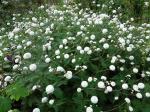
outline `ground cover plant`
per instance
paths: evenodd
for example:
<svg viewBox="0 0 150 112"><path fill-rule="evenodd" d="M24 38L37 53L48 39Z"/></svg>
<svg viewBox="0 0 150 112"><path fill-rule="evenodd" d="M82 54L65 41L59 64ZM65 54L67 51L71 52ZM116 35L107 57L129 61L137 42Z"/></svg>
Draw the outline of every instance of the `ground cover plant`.
<svg viewBox="0 0 150 112"><path fill-rule="evenodd" d="M121 14L113 10L113 15L105 14L105 10L108 6L103 7L101 11L95 12L88 8L84 9L80 9L77 5L64 5L63 7L47 6L41 6L31 11L26 15L14 14L13 21L14 28L11 30L6 30L6 28L0 28L0 86L0 112L129 112L150 112L150 87L149 83L150 75L150 44L150 24L146 23L138 25L134 25L134 17L124 22L120 22L119 18Z"/></svg>

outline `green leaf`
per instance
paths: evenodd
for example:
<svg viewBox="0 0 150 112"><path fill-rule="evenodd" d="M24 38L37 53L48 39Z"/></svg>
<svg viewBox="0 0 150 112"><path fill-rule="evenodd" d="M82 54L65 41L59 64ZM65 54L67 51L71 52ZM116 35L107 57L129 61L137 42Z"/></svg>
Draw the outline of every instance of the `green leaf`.
<svg viewBox="0 0 150 112"><path fill-rule="evenodd" d="M1 96L0 97L0 112L6 112L11 109L11 100L8 98Z"/></svg>
<svg viewBox="0 0 150 112"><path fill-rule="evenodd" d="M10 96L11 99L14 100L18 101L20 98L25 97L29 95L29 93L28 89L23 86L23 85L19 83L14 83L16 84L13 84L7 87L6 89L6 93L9 97Z"/></svg>

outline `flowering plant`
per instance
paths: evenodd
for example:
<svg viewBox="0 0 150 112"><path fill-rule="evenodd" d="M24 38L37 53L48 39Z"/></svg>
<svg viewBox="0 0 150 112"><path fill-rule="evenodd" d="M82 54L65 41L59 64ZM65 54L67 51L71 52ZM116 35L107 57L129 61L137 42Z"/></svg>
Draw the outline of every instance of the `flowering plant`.
<svg viewBox="0 0 150 112"><path fill-rule="evenodd" d="M1 70L1 79L0 83L1 87L0 106L0 112L7 112L5 111L14 112L18 111L33 112L106 112L115 111L119 112L126 111L146 112L150 111L149 105L150 89L149 81L150 71L149 67L150 59L150 54L149 56L150 48L149 44L150 36L150 24L145 23L138 26L133 24L134 18L121 24L116 13L112 16L102 12L95 13L87 8L84 10L78 8L77 5L71 6L65 6L57 8L53 6L49 8L42 6L34 11L30 11L28 15L23 16L15 13L13 18L14 24L14 29L11 31L6 31L5 28L1 28L0 44L1 48L0 52Z"/></svg>

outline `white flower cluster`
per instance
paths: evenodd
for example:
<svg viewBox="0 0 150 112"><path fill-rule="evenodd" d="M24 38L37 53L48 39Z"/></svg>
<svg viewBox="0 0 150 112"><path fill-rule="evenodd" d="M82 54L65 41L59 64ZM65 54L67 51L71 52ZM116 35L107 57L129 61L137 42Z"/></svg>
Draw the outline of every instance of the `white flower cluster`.
<svg viewBox="0 0 150 112"><path fill-rule="evenodd" d="M38 12L43 11L46 16L37 16L36 12L30 12L31 17L24 17L22 22L16 21L14 19L14 28L11 32L1 28L0 32L6 32L0 36L0 61L10 65L9 69L13 70L11 75L7 74L0 78L0 86L5 87L15 81L15 75L19 73L18 77L22 76L32 81L31 91L34 92L38 90L46 96L40 97L41 103L49 103L50 106L54 105L59 98L53 97L58 88L63 91L72 90L66 94L72 94L72 91L76 90L75 94L83 96L88 102L83 106L87 105L86 112L94 112L94 106L99 107L105 111L105 109L99 105L101 103L101 97L99 93L107 97L111 94L115 94L118 90L118 94L114 96L114 102L121 98L127 103L129 111L133 111L131 96L136 99L145 100L146 98L150 98L150 94L146 87L149 86L150 71L148 67L150 60L150 50L149 46L150 36L150 24L145 23L139 26L135 26L129 21L124 23L120 22L117 15L112 17L104 13L95 13L86 9L88 11L81 10L76 6L64 6L64 9L57 9L56 7L46 8L43 6L39 7ZM34 108L32 112L40 112L40 108ZM113 10L113 14L117 14L115 9ZM63 89L64 85L69 88ZM7 64L5 69L3 65L3 70L7 69ZM22 79L22 83L24 83L24 79ZM102 7L106 7L104 4ZM1 71L1 64L0 69Z"/></svg>

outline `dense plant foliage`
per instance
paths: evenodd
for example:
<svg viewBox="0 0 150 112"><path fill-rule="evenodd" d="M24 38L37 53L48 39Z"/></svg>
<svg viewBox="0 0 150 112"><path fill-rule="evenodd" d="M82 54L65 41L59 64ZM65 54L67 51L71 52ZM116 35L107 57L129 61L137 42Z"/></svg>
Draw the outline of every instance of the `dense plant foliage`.
<svg viewBox="0 0 150 112"><path fill-rule="evenodd" d="M98 12L94 12L87 8L83 10L76 5L72 6L68 6L64 5L63 7L55 7L41 6L33 11L29 11L27 15L14 14L13 20L14 28L13 30L9 31L4 28L0 29L0 75L0 84L1 88L0 93L0 112L70 112L108 112L112 111L117 112L125 112L129 111L142 112L150 112L150 87L149 83L150 75L150 69L149 65L150 61L150 54L149 56L150 48L150 24L133 25L134 18L132 18L122 24L118 19L122 13L117 14L114 10L113 15L108 15L105 11L109 6L102 7L102 10Z"/></svg>

